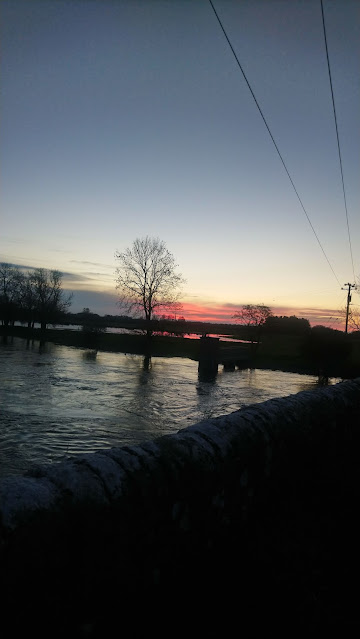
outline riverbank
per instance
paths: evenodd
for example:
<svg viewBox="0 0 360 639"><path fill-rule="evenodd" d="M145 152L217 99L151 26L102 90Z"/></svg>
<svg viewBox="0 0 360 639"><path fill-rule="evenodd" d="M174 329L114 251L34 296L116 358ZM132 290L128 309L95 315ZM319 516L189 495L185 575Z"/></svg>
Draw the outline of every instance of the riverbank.
<svg viewBox="0 0 360 639"><path fill-rule="evenodd" d="M118 352L151 356L176 357L186 357L198 361L200 340L167 336L153 336L149 341L145 335L137 334L123 334L107 332L97 332L77 331L64 329L60 331L50 328L45 331L19 326L5 328L0 326L0 334L4 338L19 337L30 341L49 342L63 345L108 352Z"/></svg>
<svg viewBox="0 0 360 639"><path fill-rule="evenodd" d="M254 368L269 370L279 370L328 377L336 377L344 379L352 379L360 375L360 340L347 336L346 348L328 339L321 339L311 343L307 335L264 335L257 349L246 343L231 343L219 340L216 356L217 364L229 362L235 367ZM98 331L57 330L49 328L45 331L20 326L8 327L0 326L0 334L3 340L19 337L31 341L47 342L99 351L144 355L148 357L182 357L199 361L202 355L201 340L184 337L153 335L150 340L143 334L122 334Z"/></svg>

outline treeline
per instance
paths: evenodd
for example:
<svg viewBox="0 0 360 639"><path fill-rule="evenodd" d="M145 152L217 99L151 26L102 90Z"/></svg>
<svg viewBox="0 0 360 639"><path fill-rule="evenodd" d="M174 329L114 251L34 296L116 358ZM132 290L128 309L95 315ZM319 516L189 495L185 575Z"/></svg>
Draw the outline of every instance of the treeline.
<svg viewBox="0 0 360 639"><path fill-rule="evenodd" d="M276 316L270 315L266 320L264 324L264 330L268 333L279 333L295 335L299 335L307 333L310 331L310 324L308 320L303 318L299 318L295 316Z"/></svg>
<svg viewBox="0 0 360 639"><path fill-rule="evenodd" d="M107 314L103 316L92 312L88 308L84 308L80 313L67 313L63 318L62 323L66 325L72 324L82 326L90 330L96 327L100 329L113 328L125 328L132 330L148 331L150 327L152 333L165 333L182 336L191 331L184 318L175 319L163 318L153 319L149 322L143 318L135 318L124 315L111 315Z"/></svg>
<svg viewBox="0 0 360 639"><path fill-rule="evenodd" d="M83 311L76 313L67 312L65 316L62 319L62 323L66 325L96 325L104 328L108 328L112 327L117 328L131 325L137 322L135 319L125 315L113 315L107 314L102 316L96 313L91 312L89 308L84 308Z"/></svg>
<svg viewBox="0 0 360 639"><path fill-rule="evenodd" d="M48 324L55 324L60 322L71 303L71 295L65 296L62 286L62 275L59 271L40 268L24 271L18 267L7 263L0 263L0 321L3 326L13 325L17 321L24 323L30 328L36 323L40 323L41 329L45 329Z"/></svg>
<svg viewBox="0 0 360 639"><path fill-rule="evenodd" d="M177 335L184 335L193 333L204 334L216 334L227 335L247 340L250 332L258 332L258 327L228 323L215 323L195 321L188 321L183 317L177 318L163 316L151 320L151 328L154 333L167 333ZM125 328L137 330L146 330L150 324L144 319L131 317L126 315L106 315L102 316L91 312L89 308L84 308L82 312L76 313L67 313L62 323L82 325L95 325L106 328ZM270 334L303 335L311 331L310 323L307 319L290 316L270 316L261 327L261 331Z"/></svg>
<svg viewBox="0 0 360 639"><path fill-rule="evenodd" d="M183 316L176 319L168 316L162 316L151 320L150 326L153 333L168 333L172 335L184 335L192 333L209 334L220 334L233 335L239 332L240 327L234 324L230 324L199 322L187 321ZM107 314L103 316L92 312L88 308L84 308L80 313L72 313L68 312L62 319L62 324L85 326L96 326L104 328L126 328L130 330L139 330L146 331L149 327L149 322L143 318L136 318L125 315L113 315Z"/></svg>

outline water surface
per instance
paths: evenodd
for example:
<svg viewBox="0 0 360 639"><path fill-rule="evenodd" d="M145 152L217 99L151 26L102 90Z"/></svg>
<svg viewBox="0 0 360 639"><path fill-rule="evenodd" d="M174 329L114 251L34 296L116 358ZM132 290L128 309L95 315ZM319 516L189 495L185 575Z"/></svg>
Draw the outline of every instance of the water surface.
<svg viewBox="0 0 360 639"><path fill-rule="evenodd" d="M55 462L76 454L117 446L136 443L171 433L207 418L230 413L251 404L317 387L318 381L316 377L278 371L246 370L224 371L221 366L214 381L199 380L197 362L184 358L153 358L149 361L142 356L117 353L95 352L83 349L8 337L8 343L0 343L0 476L23 473L32 465Z"/></svg>

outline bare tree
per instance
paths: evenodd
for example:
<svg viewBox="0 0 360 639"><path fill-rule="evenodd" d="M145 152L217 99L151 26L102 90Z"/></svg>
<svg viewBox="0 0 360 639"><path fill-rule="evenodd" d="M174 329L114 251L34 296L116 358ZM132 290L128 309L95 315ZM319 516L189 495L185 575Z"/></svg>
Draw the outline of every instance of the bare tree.
<svg viewBox="0 0 360 639"><path fill-rule="evenodd" d="M174 303L171 307L172 316L171 319L175 320L175 321L179 319L180 312L181 313L184 311L182 303L178 302L174 302Z"/></svg>
<svg viewBox="0 0 360 639"><path fill-rule="evenodd" d="M349 325L353 331L360 331L360 308L358 307L354 307L349 309L348 321Z"/></svg>
<svg viewBox="0 0 360 639"><path fill-rule="evenodd" d="M248 330L253 352L257 349L260 337L261 328L272 314L271 310L268 306L261 304L257 305L245 305L231 317L242 325L248 327Z"/></svg>
<svg viewBox="0 0 360 639"><path fill-rule="evenodd" d="M32 273L30 283L35 300L35 304L36 314L40 322L42 330L46 329L47 323L55 323L59 315L67 309L71 304L72 294L65 298L62 288L62 274L56 270L50 270L39 268Z"/></svg>
<svg viewBox="0 0 360 639"><path fill-rule="evenodd" d="M257 305L244 305L241 310L238 311L231 317L243 325L250 326L255 326L255 327L263 325L268 317L272 316L272 312L269 307L262 304Z"/></svg>
<svg viewBox="0 0 360 639"><path fill-rule="evenodd" d="M26 275L24 274L21 280L20 291L20 299L21 319L27 321L28 328L32 328L34 325L36 314L36 309L37 303L34 282L34 275L33 271L29 271Z"/></svg>
<svg viewBox="0 0 360 639"><path fill-rule="evenodd" d="M6 327L9 323L13 323L16 318L16 315L21 295L21 288L24 275L17 267L7 263L0 263L0 313L2 322Z"/></svg>
<svg viewBox="0 0 360 639"><path fill-rule="evenodd" d="M352 331L360 331L360 305L352 303L348 309L348 324ZM360 277L359 277L356 284L354 288L355 292L357 292L360 296ZM345 307L342 314L346 317L347 312ZM351 302L351 296L350 299Z"/></svg>
<svg viewBox="0 0 360 639"><path fill-rule="evenodd" d="M62 274L56 270L48 270L41 268L31 270L25 273L19 267L4 263L0 266L0 317L3 324L8 325L16 320L27 321L29 327L33 326L35 321L39 321L43 330L48 323L55 323L59 317L71 304L72 294L65 297L62 287Z"/></svg>
<svg viewBox="0 0 360 639"><path fill-rule="evenodd" d="M147 322L147 335L151 336L151 320L155 311L161 308L170 309L176 305L180 296L180 288L184 281L181 275L176 272L177 265L173 256L168 250L165 243L158 238L146 237L135 240L131 248L127 248L123 253L116 251L115 256L119 263L116 270L117 282L117 288L119 292L119 303L129 311L134 310L141 311L144 315Z"/></svg>

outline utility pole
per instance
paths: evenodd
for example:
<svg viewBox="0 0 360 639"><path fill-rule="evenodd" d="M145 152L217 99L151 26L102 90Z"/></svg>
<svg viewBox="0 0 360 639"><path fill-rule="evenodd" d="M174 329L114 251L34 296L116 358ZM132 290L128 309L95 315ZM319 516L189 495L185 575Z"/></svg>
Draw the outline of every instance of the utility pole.
<svg viewBox="0 0 360 639"><path fill-rule="evenodd" d="M352 288L356 289L356 284L347 283L343 285L348 288L342 288L342 290L348 290L347 301L346 316L345 333L349 332L348 331L348 326L349 308L351 300L351 290Z"/></svg>

